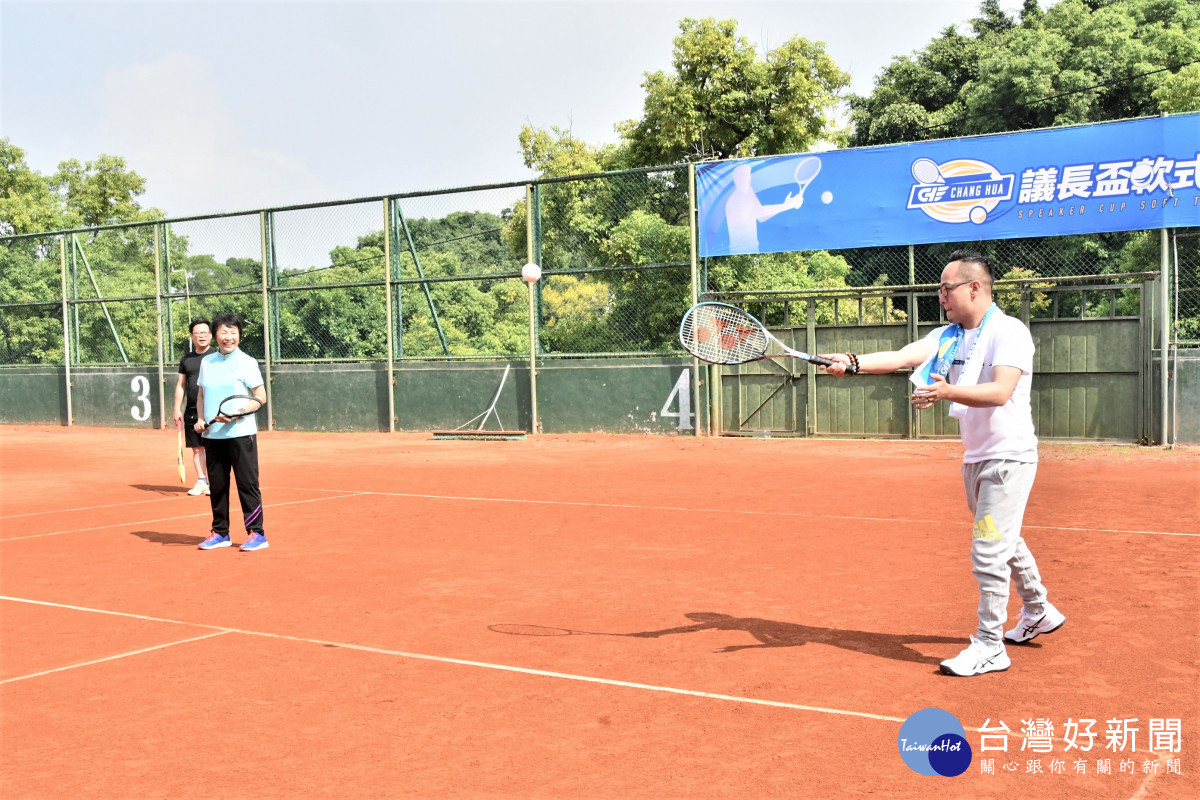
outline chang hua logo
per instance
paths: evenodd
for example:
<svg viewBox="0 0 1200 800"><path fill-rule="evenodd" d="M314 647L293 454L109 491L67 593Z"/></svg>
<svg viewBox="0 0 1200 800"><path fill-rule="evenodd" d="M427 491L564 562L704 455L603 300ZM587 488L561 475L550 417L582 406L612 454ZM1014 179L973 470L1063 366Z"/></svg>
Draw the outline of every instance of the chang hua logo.
<svg viewBox="0 0 1200 800"><path fill-rule="evenodd" d="M973 752L965 737L965 729L955 716L946 711L936 708L925 708L913 714L902 724L898 738L899 751L906 765L915 772L928 776L954 777L963 773L971 764Z"/></svg>
<svg viewBox="0 0 1200 800"><path fill-rule="evenodd" d="M1003 175L992 165L973 159L955 159L939 164L928 158L920 158L913 162L911 170L916 183L911 187L907 208L921 210L930 217L941 222L982 224L999 203L1012 198L1015 175Z"/></svg>

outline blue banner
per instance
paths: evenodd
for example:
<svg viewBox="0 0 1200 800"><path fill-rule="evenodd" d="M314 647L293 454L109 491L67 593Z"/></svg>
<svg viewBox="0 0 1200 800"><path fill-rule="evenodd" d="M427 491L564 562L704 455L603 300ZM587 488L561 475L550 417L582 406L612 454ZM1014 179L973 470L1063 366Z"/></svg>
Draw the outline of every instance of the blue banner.
<svg viewBox="0 0 1200 800"><path fill-rule="evenodd" d="M1058 129L704 164L697 167L700 255L709 256L1062 235L1200 225L1200 114L1062 128Z"/></svg>

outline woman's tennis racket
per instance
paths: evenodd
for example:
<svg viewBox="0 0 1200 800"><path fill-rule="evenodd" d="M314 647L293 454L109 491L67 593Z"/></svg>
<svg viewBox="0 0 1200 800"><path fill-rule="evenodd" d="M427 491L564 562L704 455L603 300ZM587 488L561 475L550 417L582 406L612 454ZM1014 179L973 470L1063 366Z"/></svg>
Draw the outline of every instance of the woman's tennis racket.
<svg viewBox="0 0 1200 800"><path fill-rule="evenodd" d="M834 364L831 360L792 349L773 336L757 319L738 307L716 302L702 302L689 309L684 315L680 328L680 342L687 351L701 360L714 364L733 365L777 357L798 358L823 367ZM855 371L852 365L844 364L847 375ZM775 343L777 352L769 352L771 343Z"/></svg>
<svg viewBox="0 0 1200 800"><path fill-rule="evenodd" d="M178 444L177 459L177 468L180 481L186 484L186 473L184 461L184 435L182 429L182 418L177 423Z"/></svg>
<svg viewBox="0 0 1200 800"><path fill-rule="evenodd" d="M264 403L252 395L232 395L222 400L218 407L217 414L206 423L206 428L218 421L231 421L257 412Z"/></svg>

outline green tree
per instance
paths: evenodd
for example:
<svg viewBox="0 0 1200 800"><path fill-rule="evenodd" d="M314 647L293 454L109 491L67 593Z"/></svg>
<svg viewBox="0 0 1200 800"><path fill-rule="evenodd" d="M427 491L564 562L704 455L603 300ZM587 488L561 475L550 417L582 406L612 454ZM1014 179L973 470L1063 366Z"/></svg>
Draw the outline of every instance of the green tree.
<svg viewBox="0 0 1200 800"><path fill-rule="evenodd" d="M81 164L76 158L61 162L57 171L49 180L50 186L62 197L65 207L67 225L71 227L91 227L161 218L165 215L158 209L143 210L135 198L145 193L146 180L137 173L128 169L125 158L102 154L95 160Z"/></svg>
<svg viewBox="0 0 1200 800"><path fill-rule="evenodd" d="M62 214L60 199L52 190L46 179L26 164L24 151L11 143L10 139L4 137L0 142L0 221L0 235L22 234L54 229Z"/></svg>
<svg viewBox="0 0 1200 800"><path fill-rule="evenodd" d="M1034 0L1026 0L1018 25L992 0L985 0L968 36L951 26L915 55L897 57L880 75L870 96L850 96L852 132L849 143L859 146L1046 127L1200 109L1200 65L1190 63L1200 59L1200 5L1188 0L1062 0L1043 11Z"/></svg>
<svg viewBox="0 0 1200 800"><path fill-rule="evenodd" d="M618 126L632 165L650 165L806 151L821 140L837 141L841 135L833 120L840 93L849 83L849 76L838 68L822 44L796 36L761 55L746 37L737 35L737 20L684 18L674 43L672 73L647 73L643 86L646 94L641 118Z"/></svg>

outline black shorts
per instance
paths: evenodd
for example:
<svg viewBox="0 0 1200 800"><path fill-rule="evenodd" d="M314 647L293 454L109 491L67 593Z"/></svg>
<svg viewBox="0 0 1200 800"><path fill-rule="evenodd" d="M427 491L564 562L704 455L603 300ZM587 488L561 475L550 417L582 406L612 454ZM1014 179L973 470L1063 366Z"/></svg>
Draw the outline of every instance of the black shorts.
<svg viewBox="0 0 1200 800"><path fill-rule="evenodd" d="M183 425L185 441L186 446L193 449L205 447L205 441L201 435L195 431L194 427L199 418L197 407L186 407L183 414Z"/></svg>

